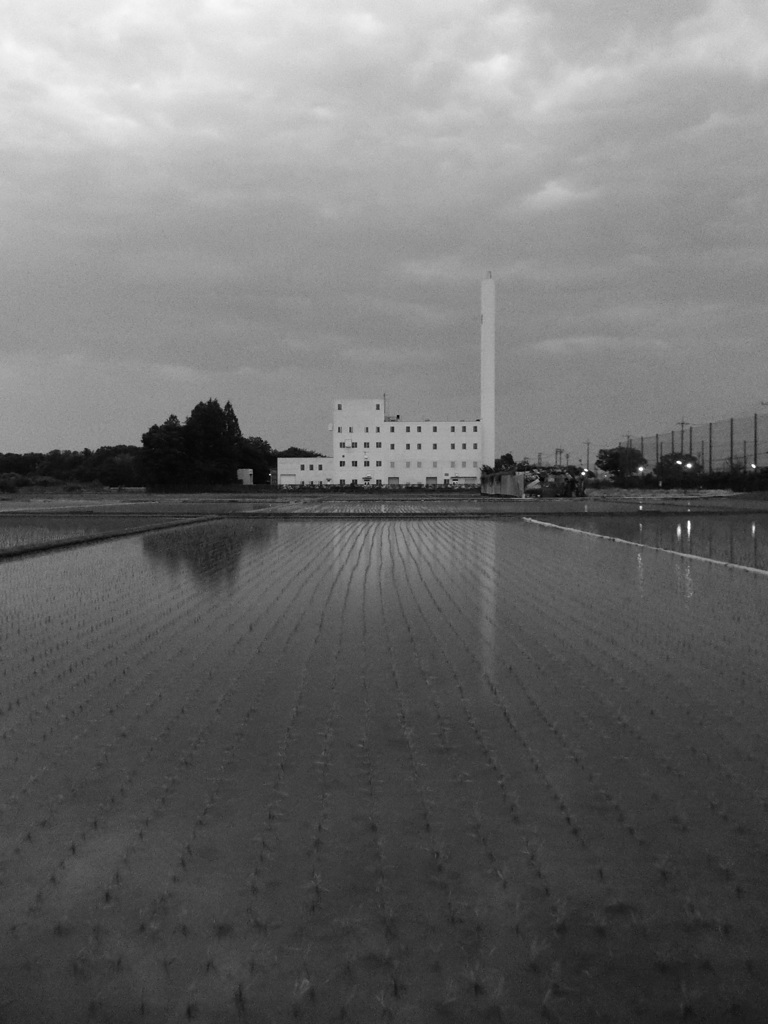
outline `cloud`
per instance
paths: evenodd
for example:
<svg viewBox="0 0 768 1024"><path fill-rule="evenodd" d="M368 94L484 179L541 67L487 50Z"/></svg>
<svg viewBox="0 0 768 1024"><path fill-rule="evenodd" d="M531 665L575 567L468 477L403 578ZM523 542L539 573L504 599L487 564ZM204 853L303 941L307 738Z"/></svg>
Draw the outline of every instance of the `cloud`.
<svg viewBox="0 0 768 1024"><path fill-rule="evenodd" d="M0 213L3 217L2 353L22 357L17 374L80 353L80 372L66 375L69 401L50 403L49 443L75 444L84 389L113 371L178 408L196 387L203 397L229 384L250 402L243 380L267 380L279 403L254 386L252 393L270 419L257 432L278 435L299 419L304 438L328 417L323 403L345 388L402 395L401 407L436 415L475 414L478 282L490 268L499 283L500 381L516 380L533 359L551 357L549 385L557 395L555 357L569 361L568 388L580 357L592 379L622 380L616 363L640 353L647 366L714 358L725 337L734 345L732 380L748 380L763 337L766 241L768 13L756 0L648 0L644 4L444 0L340 0L161 0L40 0L14 8L2 41ZM501 401L498 436L560 446L554 430L583 431L574 405L570 427L543 399L519 417ZM593 403L594 429L623 434L677 414L673 397L656 388L645 404L646 423L620 424L621 409ZM702 371L694 383L702 408L729 389ZM24 447L24 426L0 411L1 435ZM138 399L120 421L140 434L148 405ZM53 378L42 373L29 389L53 388ZM58 437L64 421L73 440Z"/></svg>

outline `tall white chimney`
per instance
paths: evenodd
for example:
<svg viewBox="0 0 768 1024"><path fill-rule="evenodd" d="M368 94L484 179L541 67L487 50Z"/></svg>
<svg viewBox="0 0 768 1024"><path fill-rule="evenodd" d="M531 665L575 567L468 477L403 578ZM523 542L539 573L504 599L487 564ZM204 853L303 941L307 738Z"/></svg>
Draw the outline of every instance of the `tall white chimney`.
<svg viewBox="0 0 768 1024"><path fill-rule="evenodd" d="M481 285L481 419L482 463L493 468L495 459L495 424L496 420L495 405L495 347L496 339L495 316L495 284L490 270Z"/></svg>

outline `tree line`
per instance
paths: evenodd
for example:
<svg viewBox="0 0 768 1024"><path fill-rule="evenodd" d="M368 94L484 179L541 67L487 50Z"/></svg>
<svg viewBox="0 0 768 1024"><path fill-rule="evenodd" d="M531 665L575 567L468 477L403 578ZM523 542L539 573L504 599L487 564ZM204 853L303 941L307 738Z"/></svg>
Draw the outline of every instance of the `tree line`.
<svg viewBox="0 0 768 1024"><path fill-rule="evenodd" d="M739 491L768 489L768 470L762 468L751 471L747 465L734 465L725 470L707 472L700 459L690 452L669 452L662 455L653 467L640 449L622 445L611 448L600 449L595 460L595 466L610 474L615 484L624 487L660 486L666 488L691 488L695 487L728 488Z"/></svg>
<svg viewBox="0 0 768 1024"><path fill-rule="evenodd" d="M0 490L12 491L24 486L99 485L110 487L145 487L158 490L178 490L225 487L237 484L237 469L244 468L253 470L254 484L269 484L270 470L276 467L278 457L317 456L317 452L291 447L283 451L276 450L261 437L246 437L242 434L236 414L229 400L223 408L216 399L210 398L197 404L182 423L174 413L161 424L153 424L142 436L142 446L120 445L73 451L56 449L47 453L0 453Z"/></svg>

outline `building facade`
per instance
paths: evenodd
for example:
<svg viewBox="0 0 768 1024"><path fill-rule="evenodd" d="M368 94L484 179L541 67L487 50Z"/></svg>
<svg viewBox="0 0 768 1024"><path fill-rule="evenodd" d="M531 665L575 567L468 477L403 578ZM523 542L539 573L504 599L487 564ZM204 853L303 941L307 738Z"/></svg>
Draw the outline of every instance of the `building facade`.
<svg viewBox="0 0 768 1024"><path fill-rule="evenodd" d="M371 486L475 486L479 484L482 465L480 421L404 421L398 416L387 416L383 399L340 399L334 402L332 427L335 481L340 486L353 484Z"/></svg>
<svg viewBox="0 0 768 1024"><path fill-rule="evenodd" d="M339 399L333 402L333 457L278 459L278 481L281 486L362 486L368 487L437 486L465 487L479 485L482 465L481 421L407 421L386 414L384 399Z"/></svg>
<svg viewBox="0 0 768 1024"><path fill-rule="evenodd" d="M278 458L277 482L281 486L295 487L302 486L333 486L335 482L333 471L333 458L318 457L304 457Z"/></svg>

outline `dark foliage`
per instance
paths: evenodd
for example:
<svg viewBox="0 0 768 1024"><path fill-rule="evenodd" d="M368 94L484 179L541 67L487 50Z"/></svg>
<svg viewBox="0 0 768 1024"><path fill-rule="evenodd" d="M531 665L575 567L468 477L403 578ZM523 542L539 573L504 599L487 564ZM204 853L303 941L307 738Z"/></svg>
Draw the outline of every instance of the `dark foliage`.
<svg viewBox="0 0 768 1024"><path fill-rule="evenodd" d="M595 460L595 465L603 471L612 473L616 481L622 481L638 475L639 470L647 465L647 460L638 449L626 446L620 446L609 449L600 449Z"/></svg>

